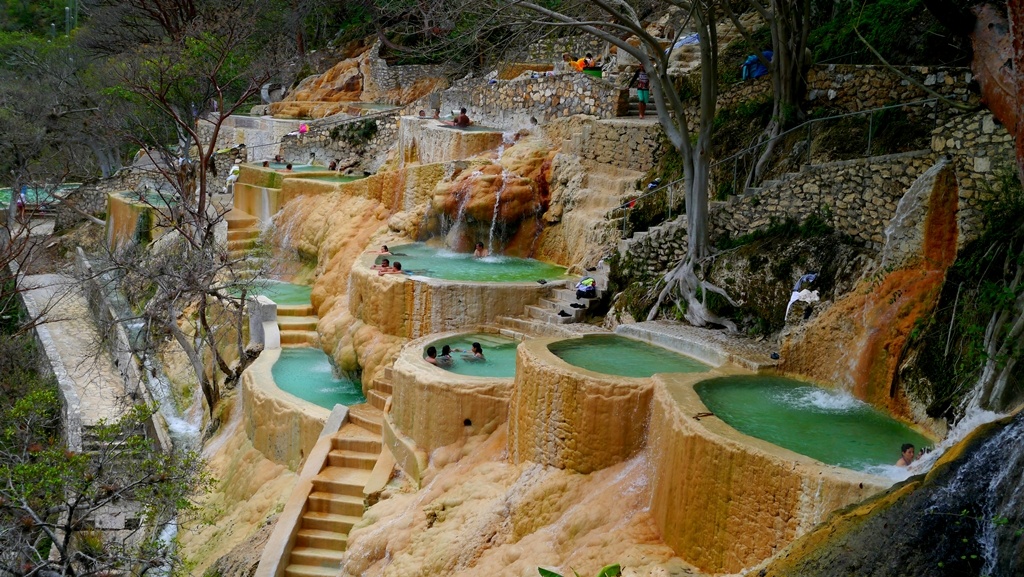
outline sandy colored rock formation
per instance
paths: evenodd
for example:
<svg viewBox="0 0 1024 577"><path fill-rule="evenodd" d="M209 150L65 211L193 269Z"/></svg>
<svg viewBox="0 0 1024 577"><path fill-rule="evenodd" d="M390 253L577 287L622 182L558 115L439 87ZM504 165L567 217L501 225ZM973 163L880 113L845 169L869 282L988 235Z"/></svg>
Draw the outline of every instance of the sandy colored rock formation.
<svg viewBox="0 0 1024 577"><path fill-rule="evenodd" d="M534 283L471 283L429 278L413 278L403 275L380 275L369 267L373 259L368 255L351 269L349 284L349 312L352 317L375 327L385 334L406 338L417 338L425 335L495 322L498 316L517 316L522 314L526 306L537 302L548 288Z"/></svg>
<svg viewBox="0 0 1024 577"><path fill-rule="evenodd" d="M415 493L396 492L369 509L349 538L349 550L340 575L348 577L404 577L438 575L456 577L537 575L537 566L552 568L563 574L593 574L608 563L621 563L626 569L623 575L677 577L695 574L692 568L676 557L661 540L647 510L650 489L643 456L587 476L531 463L515 465L505 461L506 432L503 426L490 436L478 436L434 452L423 490Z"/></svg>
<svg viewBox="0 0 1024 577"><path fill-rule="evenodd" d="M651 512L666 542L685 559L709 573L735 572L764 560L820 522L833 510L858 502L886 488L889 480L822 464L804 456L742 434L715 417L692 418L707 411L693 387L694 381L705 379L691 375L658 375L648 424L652 490Z"/></svg>
<svg viewBox="0 0 1024 577"><path fill-rule="evenodd" d="M275 117L296 118L321 118L349 110L347 104L354 102L383 103L409 103L446 85L444 78L423 75L387 86L374 80L373 68L387 67L384 61L377 58L377 49L370 49L355 57L343 60L321 75L308 77L302 80L297 88L286 96L285 100L270 104L270 111Z"/></svg>
<svg viewBox="0 0 1024 577"><path fill-rule="evenodd" d="M411 342L395 362L393 369L393 391L391 416L396 428L416 442L417 447L429 453L441 447L455 443L469 436L492 433L507 420L509 399L513 384L511 378L475 377L455 374L442 368L428 364L423 359L422 351L426 344L445 337L445 334L433 334L429 337Z"/></svg>
<svg viewBox="0 0 1024 577"><path fill-rule="evenodd" d="M236 395L223 400L223 414L227 417L216 435L206 443L203 451L210 475L216 481L212 491L202 498L200 505L206 514L201 519L185 520L178 536L183 554L198 563L192 568L193 574L201 575L207 567L220 557L252 537L270 516L276 514L283 505L297 476L285 466L268 460L250 441L242 420L241 403Z"/></svg>
<svg viewBox="0 0 1024 577"><path fill-rule="evenodd" d="M887 241L879 270L872 276L861 281L858 286L785 344L782 351L782 370L803 375L850 390L857 397L904 418L910 417L912 410L903 390L895 381L895 376L911 333L918 322L931 312L938 300L947 269L955 259L958 232L956 219L958 188L955 174L947 163L941 162L928 171L907 191L886 231Z"/></svg>
<svg viewBox="0 0 1024 577"><path fill-rule="evenodd" d="M589 473L621 462L635 455L645 445L647 433L646 421L654 386L652 380L611 376L584 370L568 365L548 350L548 344L561 339L532 339L521 344L517 354L517 369L509 413L509 459L518 463L529 461L584 473Z"/></svg>

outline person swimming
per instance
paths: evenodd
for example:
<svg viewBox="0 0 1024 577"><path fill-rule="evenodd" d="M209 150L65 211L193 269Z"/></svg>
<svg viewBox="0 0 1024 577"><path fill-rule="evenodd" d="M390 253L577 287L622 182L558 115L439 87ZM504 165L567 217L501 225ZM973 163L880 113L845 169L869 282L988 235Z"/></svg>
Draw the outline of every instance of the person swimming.
<svg viewBox="0 0 1024 577"><path fill-rule="evenodd" d="M462 356L463 360L474 362L481 362L486 360L483 353L482 348L479 342L473 342L470 351L466 351Z"/></svg>
<svg viewBox="0 0 1024 577"><path fill-rule="evenodd" d="M442 367L449 368L454 365L454 360L451 355L452 348L448 345L443 345L440 355L436 359L437 365Z"/></svg>
<svg viewBox="0 0 1024 577"><path fill-rule="evenodd" d="M487 250L482 242L476 242L475 249L473 253L473 258L481 258L489 256L488 250Z"/></svg>
<svg viewBox="0 0 1024 577"><path fill-rule="evenodd" d="M381 276L385 274L399 274L403 273L401 262L395 261L391 267L387 269L383 269L383 268L378 271L378 275Z"/></svg>
<svg viewBox="0 0 1024 577"><path fill-rule="evenodd" d="M894 465L898 467L907 467L915 460L915 445L908 443L906 443L901 446L901 458Z"/></svg>
<svg viewBox="0 0 1024 577"><path fill-rule="evenodd" d="M434 365L438 365L437 356L437 351L435 346L429 346L426 350L426 355L423 359L427 362Z"/></svg>

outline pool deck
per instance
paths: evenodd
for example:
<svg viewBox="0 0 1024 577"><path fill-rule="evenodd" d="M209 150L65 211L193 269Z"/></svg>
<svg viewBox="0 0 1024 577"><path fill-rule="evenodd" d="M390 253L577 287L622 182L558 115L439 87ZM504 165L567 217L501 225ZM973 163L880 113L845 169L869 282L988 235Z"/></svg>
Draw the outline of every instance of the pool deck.
<svg viewBox="0 0 1024 577"><path fill-rule="evenodd" d="M700 328L672 321L658 320L622 325L615 329L614 333L648 342L691 356L715 366L732 363L755 372L764 372L773 370L779 363L779 359L772 359L770 355L778 349L773 342L753 340L719 330Z"/></svg>

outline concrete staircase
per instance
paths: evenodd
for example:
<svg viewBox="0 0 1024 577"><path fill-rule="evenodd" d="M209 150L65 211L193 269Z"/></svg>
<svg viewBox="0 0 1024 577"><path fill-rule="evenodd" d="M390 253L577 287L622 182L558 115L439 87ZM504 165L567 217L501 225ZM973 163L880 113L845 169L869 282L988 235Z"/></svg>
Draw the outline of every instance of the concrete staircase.
<svg viewBox="0 0 1024 577"><path fill-rule="evenodd" d="M282 346L316 346L318 342L318 335L316 329L319 318L314 311L312 305L277 305L277 320Z"/></svg>
<svg viewBox="0 0 1024 577"><path fill-rule="evenodd" d="M343 554L346 549L348 533L364 512L364 490L382 449L380 434L369 431L353 423L346 426L331 438L331 448L323 467L312 479L312 490L307 497L305 510L302 515L295 536L295 541L284 567L284 575L291 577L324 577L337 575Z"/></svg>
<svg viewBox="0 0 1024 577"><path fill-rule="evenodd" d="M258 242L261 232L258 219L247 213L237 209L232 209L225 217L228 225L227 240L227 247L229 255L232 260L238 260L244 258L247 251L254 247Z"/></svg>

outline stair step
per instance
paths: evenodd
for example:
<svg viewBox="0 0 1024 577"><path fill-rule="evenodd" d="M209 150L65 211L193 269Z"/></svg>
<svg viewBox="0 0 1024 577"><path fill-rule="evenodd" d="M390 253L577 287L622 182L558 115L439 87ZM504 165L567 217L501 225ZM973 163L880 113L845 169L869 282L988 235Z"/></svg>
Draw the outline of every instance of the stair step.
<svg viewBox="0 0 1024 577"><path fill-rule="evenodd" d="M309 511L303 514L300 526L302 530L318 530L332 532L347 535L353 525L357 523L361 520L361 516L336 514L323 512Z"/></svg>
<svg viewBox="0 0 1024 577"><path fill-rule="evenodd" d="M318 341L318 334L316 331L294 330L280 330L280 343L283 345L315 345Z"/></svg>
<svg viewBox="0 0 1024 577"><path fill-rule="evenodd" d="M387 402L391 397L391 393L386 393L376 390L370 390L367 394L368 403L372 406L382 411L385 409Z"/></svg>
<svg viewBox="0 0 1024 577"><path fill-rule="evenodd" d="M312 316L315 314L312 306L311 304L308 305L278 305L277 312L278 317L286 316L291 317L301 317Z"/></svg>
<svg viewBox="0 0 1024 577"><path fill-rule="evenodd" d="M332 439L332 449L363 453L377 455L382 451L382 444L379 438L367 436L341 436L335 435Z"/></svg>
<svg viewBox="0 0 1024 577"><path fill-rule="evenodd" d="M333 513L331 514L354 516L362 516L365 507L362 496L357 496L338 494L321 491L315 491L309 495L307 503L309 511L314 512Z"/></svg>
<svg viewBox="0 0 1024 577"><path fill-rule="evenodd" d="M344 551L336 551L311 547L296 547L292 549L289 561L290 565L303 565L317 567L325 567L332 568L336 571L340 571L340 563L344 555Z"/></svg>
<svg viewBox="0 0 1024 577"><path fill-rule="evenodd" d="M358 468L350 466L328 466L312 479L313 488L317 491L339 495L362 498L364 494L363 490L369 480L372 468L376 461L371 461L369 468Z"/></svg>
<svg viewBox="0 0 1024 577"><path fill-rule="evenodd" d="M349 412L349 418L351 422L369 431L378 435L383 432L382 422L383 416L382 411L367 404L350 407Z"/></svg>
<svg viewBox="0 0 1024 577"><path fill-rule="evenodd" d="M261 233L259 229L253 228L246 228L242 229L229 229L227 233L227 241L239 240L258 239Z"/></svg>
<svg viewBox="0 0 1024 577"><path fill-rule="evenodd" d="M286 566L285 573L285 577L336 577L340 570L340 561L339 567L335 568L295 564Z"/></svg>
<svg viewBox="0 0 1024 577"><path fill-rule="evenodd" d="M234 240L228 240L227 247L229 251L243 250L247 250L253 248L257 243L257 238L248 238L250 239Z"/></svg>
<svg viewBox="0 0 1024 577"><path fill-rule="evenodd" d="M278 317L278 325L281 330L296 330L315 331L318 325L319 317L315 316L300 316L286 315Z"/></svg>
<svg viewBox="0 0 1024 577"><path fill-rule="evenodd" d="M527 337L524 333L508 328L499 328L498 333L503 336L519 341L523 340Z"/></svg>
<svg viewBox="0 0 1024 577"><path fill-rule="evenodd" d="M380 452L374 453L370 453L341 449L334 449L329 452L328 461L329 467L348 468L362 470L372 470L378 458Z"/></svg>
<svg viewBox="0 0 1024 577"><path fill-rule="evenodd" d="M385 394L389 395L393 394L393 385L391 381L381 377L379 377L373 381L373 389Z"/></svg>
<svg viewBox="0 0 1024 577"><path fill-rule="evenodd" d="M296 535L296 547L309 547L337 551L345 551L347 547L347 533L343 533L314 529L300 529Z"/></svg>

